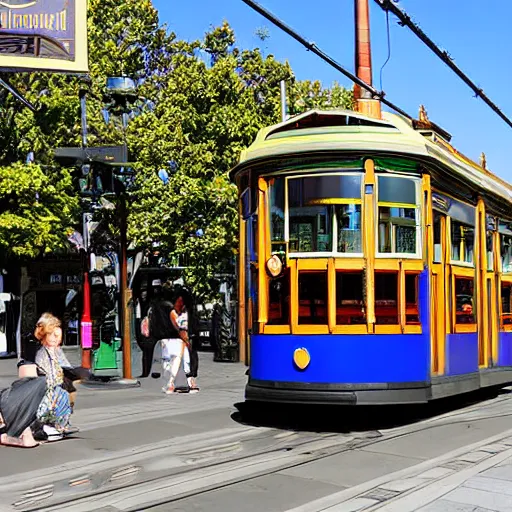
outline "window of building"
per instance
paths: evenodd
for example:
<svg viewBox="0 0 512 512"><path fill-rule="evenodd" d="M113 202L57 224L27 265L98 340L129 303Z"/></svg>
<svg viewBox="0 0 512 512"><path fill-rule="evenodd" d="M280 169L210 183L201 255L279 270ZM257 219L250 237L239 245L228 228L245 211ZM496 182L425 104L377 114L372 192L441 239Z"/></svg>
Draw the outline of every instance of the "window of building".
<svg viewBox="0 0 512 512"><path fill-rule="evenodd" d="M361 236L361 199L362 179L361 174L325 175L294 178L288 178L288 212L289 218L288 225L289 247L291 253L362 253Z"/></svg>
<svg viewBox="0 0 512 512"><path fill-rule="evenodd" d="M460 262L474 264L474 252L475 230L474 226L468 225L453 219L451 219L451 259L455 262Z"/></svg>
<svg viewBox="0 0 512 512"><path fill-rule="evenodd" d="M378 252L386 254L419 254L420 229L418 199L418 185L419 181L411 178L392 176L378 176Z"/></svg>
<svg viewBox="0 0 512 512"><path fill-rule="evenodd" d="M299 317L298 324L315 325L313 324L327 325L328 322L327 317L328 291L327 271L300 271L298 276L299 296Z"/></svg>
<svg viewBox="0 0 512 512"><path fill-rule="evenodd" d="M398 272L381 272L379 271L375 273L375 315L377 324L386 325L395 325L399 324L399 293Z"/></svg>
<svg viewBox="0 0 512 512"><path fill-rule="evenodd" d="M406 325L420 325L419 308L419 275L416 273L405 273L405 286L406 312L405 310Z"/></svg>
<svg viewBox="0 0 512 512"><path fill-rule="evenodd" d="M290 272L287 268L284 275L278 278L269 281L269 301L268 324L271 325L288 325L290 322Z"/></svg>
<svg viewBox="0 0 512 512"><path fill-rule="evenodd" d="M456 324L474 324L476 321L476 315L474 291L474 278L455 276L455 296Z"/></svg>
<svg viewBox="0 0 512 512"><path fill-rule="evenodd" d="M512 326L512 282L501 282L501 303L502 309L501 308L502 317L502 325Z"/></svg>
<svg viewBox="0 0 512 512"><path fill-rule="evenodd" d="M336 271L336 325L343 325L366 324L366 316L364 298L364 281L362 272L350 272Z"/></svg>

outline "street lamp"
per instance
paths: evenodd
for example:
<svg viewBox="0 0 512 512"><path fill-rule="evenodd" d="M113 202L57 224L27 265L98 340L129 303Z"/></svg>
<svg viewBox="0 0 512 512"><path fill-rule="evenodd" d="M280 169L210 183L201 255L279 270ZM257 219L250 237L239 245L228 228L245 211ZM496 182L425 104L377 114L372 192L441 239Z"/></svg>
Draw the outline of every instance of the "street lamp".
<svg viewBox="0 0 512 512"><path fill-rule="evenodd" d="M119 198L120 240L120 262L121 266L120 279L120 297L122 316L123 364L123 375L125 379L132 379L131 351L131 340L130 317L128 307L130 298L129 295L127 269L127 220L126 197L126 191L125 186L120 189ZM137 101L136 85L133 79L126 77L111 77L107 79L105 99L107 112L115 116L121 116L123 125L123 140L126 157L128 153L126 135L129 115L132 111L132 106ZM125 168L120 168L121 173L125 175Z"/></svg>

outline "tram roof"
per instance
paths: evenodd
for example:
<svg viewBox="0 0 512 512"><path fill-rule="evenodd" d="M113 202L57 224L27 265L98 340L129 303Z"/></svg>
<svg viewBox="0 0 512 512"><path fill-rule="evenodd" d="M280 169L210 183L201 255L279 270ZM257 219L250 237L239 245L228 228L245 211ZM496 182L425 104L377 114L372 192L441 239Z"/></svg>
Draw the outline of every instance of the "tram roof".
<svg viewBox="0 0 512 512"><path fill-rule="evenodd" d="M240 171L264 160L297 156L304 154L334 153L341 154L345 153L374 154L408 157L418 160L437 164L457 175L459 179L468 184L512 202L512 185L503 180L460 153L446 140L449 135L434 125L430 128L415 129L413 122L399 115L382 111L382 121L350 110L310 110L278 124L261 129L253 143L241 153L240 161L230 172L231 179Z"/></svg>

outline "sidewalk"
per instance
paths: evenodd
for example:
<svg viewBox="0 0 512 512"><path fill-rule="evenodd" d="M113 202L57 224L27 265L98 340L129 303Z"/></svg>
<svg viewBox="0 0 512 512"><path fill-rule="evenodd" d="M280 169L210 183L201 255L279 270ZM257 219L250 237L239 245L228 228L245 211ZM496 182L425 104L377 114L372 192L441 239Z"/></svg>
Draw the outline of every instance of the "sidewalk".
<svg viewBox="0 0 512 512"><path fill-rule="evenodd" d="M212 353L200 352L198 383L201 391L196 394L165 395L161 391L162 383L161 379L143 378L140 387L118 388L87 388L79 386L72 424L80 428L80 433L63 442L47 444L34 450L17 450L0 448L2 458L9 454L11 461L10 465L0 464L0 481L7 477L33 470L42 470L50 466L84 460L99 454L108 458L119 452L149 443L157 443L191 434L201 434L232 426L231 414L236 411L234 404L243 401L246 367L240 363L214 363ZM0 361L0 386L9 385L16 377L16 360Z"/></svg>
<svg viewBox="0 0 512 512"><path fill-rule="evenodd" d="M331 495L287 511L293 512L419 512L512 512L512 429L501 434L436 458Z"/></svg>

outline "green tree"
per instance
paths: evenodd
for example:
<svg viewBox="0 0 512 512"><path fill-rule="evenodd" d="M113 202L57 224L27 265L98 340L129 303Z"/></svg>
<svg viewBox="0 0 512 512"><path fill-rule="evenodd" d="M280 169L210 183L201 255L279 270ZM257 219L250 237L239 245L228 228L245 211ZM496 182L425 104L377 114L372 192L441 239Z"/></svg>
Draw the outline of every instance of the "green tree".
<svg viewBox="0 0 512 512"><path fill-rule="evenodd" d="M205 296L212 291L211 280L217 273L232 272L237 249L237 192L226 173L238 160L241 150L252 142L260 128L280 121L279 82L287 80L291 115L312 108L351 107L351 93L337 85L327 90L317 83L296 81L288 62L282 63L258 49L242 49L237 46L235 34L227 22L210 30L201 41L181 41L159 24L157 13L150 0L89 0L89 25L90 79L87 113L90 145L119 144L124 140L117 118L104 119L106 77L125 75L137 80L140 99L126 134L131 160L135 162L137 180L129 202L129 239L140 249L158 240L169 254L189 263L188 280ZM80 108L78 95L81 84L79 77L41 73L13 75L13 84L39 108L34 114L3 93L0 99L0 248L11 254L30 257L65 248L67 235L79 222L79 199L72 178L73 170L59 168L53 160L52 149L61 146L79 146L81 142ZM109 226L115 242L116 217L106 212L103 226ZM171 178L166 185L157 177L160 169L168 169ZM24 163L30 151L34 152L37 165Z"/></svg>
<svg viewBox="0 0 512 512"><path fill-rule="evenodd" d="M0 254L31 257L67 248L67 233L74 228L79 218L79 200L71 178L72 170L59 168L53 160L52 149L61 146L80 146L81 140L80 107L78 97L80 82L78 77L47 73L22 73L4 75L39 109L35 114L4 91L0 91ZM158 14L150 0L125 0L121 6L117 0L89 0L89 15L88 20L91 81L88 103L89 145L121 143L122 133L105 124L102 114L106 77L123 73L142 81L164 72L168 61L166 52L172 50L173 35L159 25ZM24 165L28 152L33 152L39 165Z"/></svg>
<svg viewBox="0 0 512 512"><path fill-rule="evenodd" d="M259 49L244 50L236 46L236 37L227 22L205 34L204 40L181 45L180 51L172 54L169 74L164 81L158 81L158 90L154 96L155 108L142 114L132 122L129 135L130 151L138 156L140 166L137 190L134 195L130 219L130 237L141 246L157 238L166 250L189 264L188 279L200 293L210 294L212 279L216 274L234 271L233 263L237 250L237 190L227 177L228 170L236 164L242 149L252 143L260 128L280 121L280 80L287 80L290 98L290 113L296 114L311 108L352 108L352 93L336 84L332 89L322 88L319 82L302 82L296 80L288 63L277 62L272 55L264 56ZM177 171L166 186L156 176L157 169L168 168L169 159L177 163ZM210 62L205 62L198 53L199 49L211 56Z"/></svg>

